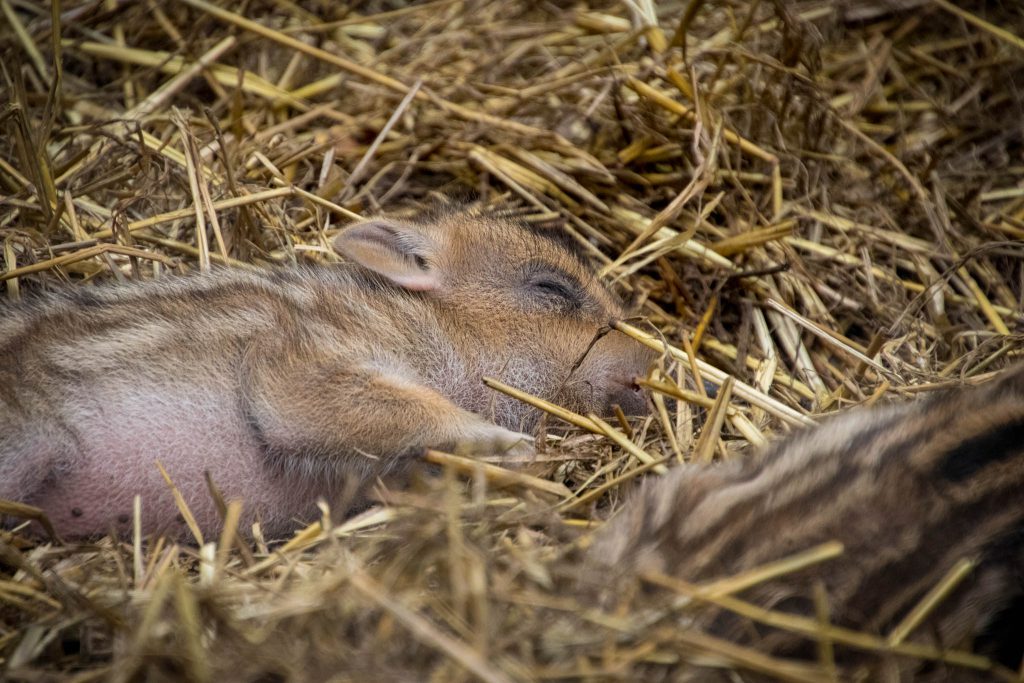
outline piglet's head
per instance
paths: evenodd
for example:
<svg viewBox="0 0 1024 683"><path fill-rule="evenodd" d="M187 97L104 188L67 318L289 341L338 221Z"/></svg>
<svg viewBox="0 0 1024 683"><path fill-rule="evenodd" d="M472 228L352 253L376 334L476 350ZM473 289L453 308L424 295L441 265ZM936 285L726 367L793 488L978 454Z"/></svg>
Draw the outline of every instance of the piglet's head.
<svg viewBox="0 0 1024 683"><path fill-rule="evenodd" d="M598 281L591 267L562 232L531 227L512 218L462 211L420 223L378 218L352 225L337 236L334 245L338 253L436 305L450 323L447 332L469 366L576 411L608 414L617 403L628 415L647 412L645 401L635 381L646 373L652 352L615 330L594 341L599 330L628 314L621 302ZM520 428L529 421L520 409L505 416L498 409L496 419Z"/></svg>

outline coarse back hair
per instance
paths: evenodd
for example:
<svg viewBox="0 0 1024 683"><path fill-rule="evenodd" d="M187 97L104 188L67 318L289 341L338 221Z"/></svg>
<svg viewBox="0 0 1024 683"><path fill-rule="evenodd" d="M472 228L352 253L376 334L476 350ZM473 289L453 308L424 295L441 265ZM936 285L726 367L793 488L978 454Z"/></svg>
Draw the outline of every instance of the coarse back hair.
<svg viewBox="0 0 1024 683"><path fill-rule="evenodd" d="M755 568L833 540L843 543L842 557L751 587L742 597L762 607L806 615L815 615L814 585L823 584L834 624L885 636L963 558L977 563L973 571L930 615L915 637L944 646L976 638L1020 662L1020 644L985 628L999 619L1011 619L1024 587L1024 365L983 386L950 391L920 401L852 411L783 439L755 457L714 467L679 466L663 478L650 478L601 533L590 558L597 574L658 572L693 582L712 581ZM808 641L788 632L766 628L755 638L748 622L733 613L717 609L702 624L710 633L758 646L780 655L814 655Z"/></svg>

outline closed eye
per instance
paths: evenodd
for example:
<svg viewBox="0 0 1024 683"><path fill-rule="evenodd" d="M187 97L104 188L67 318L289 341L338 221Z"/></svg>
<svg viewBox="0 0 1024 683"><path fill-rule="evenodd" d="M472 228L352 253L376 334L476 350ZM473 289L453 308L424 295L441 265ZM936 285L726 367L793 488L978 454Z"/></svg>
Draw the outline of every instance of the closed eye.
<svg viewBox="0 0 1024 683"><path fill-rule="evenodd" d="M555 306L564 310L574 310L582 307L586 297L579 282L567 274L552 270L545 270L533 273L525 282L528 293L535 299L549 306Z"/></svg>
<svg viewBox="0 0 1024 683"><path fill-rule="evenodd" d="M551 278L542 277L531 282L530 285L534 290L546 296L554 298L560 298L571 302L577 298L577 293L567 283Z"/></svg>

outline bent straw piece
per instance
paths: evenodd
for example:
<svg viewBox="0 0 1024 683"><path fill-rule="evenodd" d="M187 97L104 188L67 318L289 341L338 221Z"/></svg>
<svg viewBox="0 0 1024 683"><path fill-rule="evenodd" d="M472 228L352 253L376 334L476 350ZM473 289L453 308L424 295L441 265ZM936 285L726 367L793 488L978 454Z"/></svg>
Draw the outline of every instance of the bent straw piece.
<svg viewBox="0 0 1024 683"><path fill-rule="evenodd" d="M203 0L178 0L181 2L226 22L337 67L366 80L378 84L404 96L411 88L400 81L384 75L373 69L361 65L266 27L259 23L232 12L225 10ZM430 101L443 110L466 120L502 129L515 134L533 137L550 135L547 131L468 108L441 98L424 88L416 96L416 101Z"/></svg>
<svg viewBox="0 0 1024 683"><path fill-rule="evenodd" d="M674 114L685 117L689 120L696 120L696 113L691 109L671 98L644 82L634 78L629 78L626 82L628 86L639 94L666 110ZM724 139L728 142L736 145L743 151L750 155L772 163L778 163L778 158L774 155L765 151L736 133L728 129L723 129L722 134Z"/></svg>
<svg viewBox="0 0 1024 683"><path fill-rule="evenodd" d="M472 475L480 471L488 481L498 486L521 486L565 498L573 497L573 492L565 486L561 484L470 458L435 450L428 449L423 456L424 460L433 464L451 467L463 475Z"/></svg>
<svg viewBox="0 0 1024 683"><path fill-rule="evenodd" d="M708 414L697 442L694 447L692 458L694 462L706 464L712 461L715 448L720 443L721 429L729 406L735 379L731 376L727 376L720 389Z"/></svg>
<svg viewBox="0 0 1024 683"><path fill-rule="evenodd" d="M168 96L175 93L164 91L169 86L179 90L182 84L181 79L185 75L185 82L205 68L217 82L226 87L240 87L243 92L274 102L281 101L302 110L309 109L307 105L286 90L280 88L251 71L217 63L216 59L234 44L237 39L229 35L205 54L193 61L169 52L111 45L89 41L79 42L65 38L62 43L65 48L72 48L96 57L153 68L173 77L141 103L125 114L125 120L135 120L157 109Z"/></svg>
<svg viewBox="0 0 1024 683"><path fill-rule="evenodd" d="M756 389L736 379L733 390L736 395L746 401L761 408L792 425L814 426L817 421L762 393ZM612 326L619 331L631 337L658 352L666 352L682 362L689 363L690 359L686 353L627 323L620 321L615 321ZM729 375L703 360L696 358L696 362L702 374L716 384L721 385Z"/></svg>
<svg viewBox="0 0 1024 683"><path fill-rule="evenodd" d="M719 597L739 593L757 584L795 572L825 561L841 556L845 548L839 541L829 541L804 551L799 552L777 561L771 562L746 570L727 578L700 585L697 589L701 595L709 597Z"/></svg>
<svg viewBox="0 0 1024 683"><path fill-rule="evenodd" d="M299 531L283 545L266 558L248 567L241 573L245 576L253 576L261 574L300 552L305 551L326 540L320 520L316 521ZM330 531L330 535L337 538L343 538L372 527L379 526L400 517L400 511L394 508L384 507L373 507L365 512L348 519L344 523L334 526Z"/></svg>
<svg viewBox="0 0 1024 683"><path fill-rule="evenodd" d="M685 597L714 605L757 622L814 639L826 636L836 643L863 650L904 655L922 659L946 662L965 667L1000 674L987 657L960 650L943 649L918 643L903 643L893 646L884 639L871 634L833 625L823 629L816 617L808 617L767 609L758 605L726 595L711 596L703 593L701 588L659 572L646 572L640 575L643 580L676 592ZM1004 680L1011 681L1015 679L999 676Z"/></svg>
<svg viewBox="0 0 1024 683"><path fill-rule="evenodd" d="M949 12L959 17L982 30L987 32L1017 49L1024 50L1024 39L1003 28L986 21L975 15L955 5L947 0L932 0L932 3Z"/></svg>
<svg viewBox="0 0 1024 683"><path fill-rule="evenodd" d="M971 559L963 558L946 574L892 630L887 638L890 645L896 646L902 643L934 610L977 566L977 562Z"/></svg>
<svg viewBox="0 0 1024 683"><path fill-rule="evenodd" d="M204 545L204 540L203 535L184 497L167 472L160 461L155 461L156 466L166 483L172 494L176 505L199 546Z"/></svg>
<svg viewBox="0 0 1024 683"><path fill-rule="evenodd" d="M861 267L866 265L862 259L854 255L843 252L835 248L813 241L791 236L784 238L784 242L796 248L822 256L846 265ZM887 281L902 287L908 291L919 294L946 282L942 281L927 285L902 279L895 275L877 266L869 265L870 271L873 276ZM954 292L943 292L944 297L953 303L966 305L979 308L978 302L972 297L966 297ZM1024 312L993 304L992 309L1001 315L1011 317L1017 320L1024 319Z"/></svg>
<svg viewBox="0 0 1024 683"><path fill-rule="evenodd" d="M748 355L743 359L739 359L737 347L723 342L706 335L701 341L701 345L705 348L732 360L744 363L748 369L757 372L761 367L765 359L776 366L774 370L770 375L765 389L757 389L763 393L773 384L778 385L794 391L802 398L809 400L815 400L815 394L808 386L785 371L778 368L777 355L774 344L770 344L771 353L766 353L764 360ZM760 313L762 309L754 309Z"/></svg>
<svg viewBox="0 0 1024 683"><path fill-rule="evenodd" d="M483 377L482 382L489 387L542 410L564 421L596 434L604 434L603 430L590 419L503 383L496 379L489 377Z"/></svg>
<svg viewBox="0 0 1024 683"><path fill-rule="evenodd" d="M63 544L62 538L58 535L49 518L42 509L31 505L10 500L0 499L0 514L13 516L20 518L30 519L39 523L52 541L57 544Z"/></svg>
<svg viewBox="0 0 1024 683"><path fill-rule="evenodd" d="M674 457L670 455L649 463L643 464L627 471L609 480L598 486L584 492L582 487L577 497L562 501L559 505L559 510L564 513L574 508L600 498L604 493L619 486L623 483L636 478L643 474L667 463Z"/></svg>
<svg viewBox="0 0 1024 683"><path fill-rule="evenodd" d="M658 459L645 451L629 439L621 432L594 414L590 414L588 417L601 431L605 435L618 445L643 463L652 465L655 472L659 474L665 474L669 470L663 465L657 464Z"/></svg>
<svg viewBox="0 0 1024 683"><path fill-rule="evenodd" d="M222 199L212 202L212 210L221 211L290 195L300 197L324 207L349 219L360 219L359 215L321 197L296 187L290 186L284 186L250 194ZM155 215L148 218L133 221L127 224L126 229L130 233L164 223L188 218L194 214L194 208L188 207ZM112 229L104 229L91 234L91 239L103 239L111 237L113 233Z"/></svg>
<svg viewBox="0 0 1024 683"><path fill-rule="evenodd" d="M797 313L787 306L774 299L766 299L765 304L774 310L788 318L803 328L811 332L831 345L882 373L886 373L889 370L867 355L852 342L838 333L822 326Z"/></svg>

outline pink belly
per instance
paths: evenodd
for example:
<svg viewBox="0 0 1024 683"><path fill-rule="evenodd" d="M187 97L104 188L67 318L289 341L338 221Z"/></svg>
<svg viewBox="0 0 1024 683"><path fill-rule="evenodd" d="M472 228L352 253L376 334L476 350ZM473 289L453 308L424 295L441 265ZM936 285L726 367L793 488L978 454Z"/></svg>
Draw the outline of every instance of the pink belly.
<svg viewBox="0 0 1024 683"><path fill-rule="evenodd" d="M286 474L268 464L234 405L233 397L215 393L164 391L123 396L99 406L94 402L79 402L66 416L80 438L72 456L61 461L29 502L43 508L60 534L72 537L92 536L114 530L123 536L132 526L134 496L141 495L143 531L183 535L188 532L169 487L155 463L160 462L183 497L205 536L218 534L221 520L203 474L208 470L225 501L243 500L243 532L254 521L259 521L269 538L280 535L317 517L316 501L320 497L333 499L336 488L303 474Z"/></svg>

